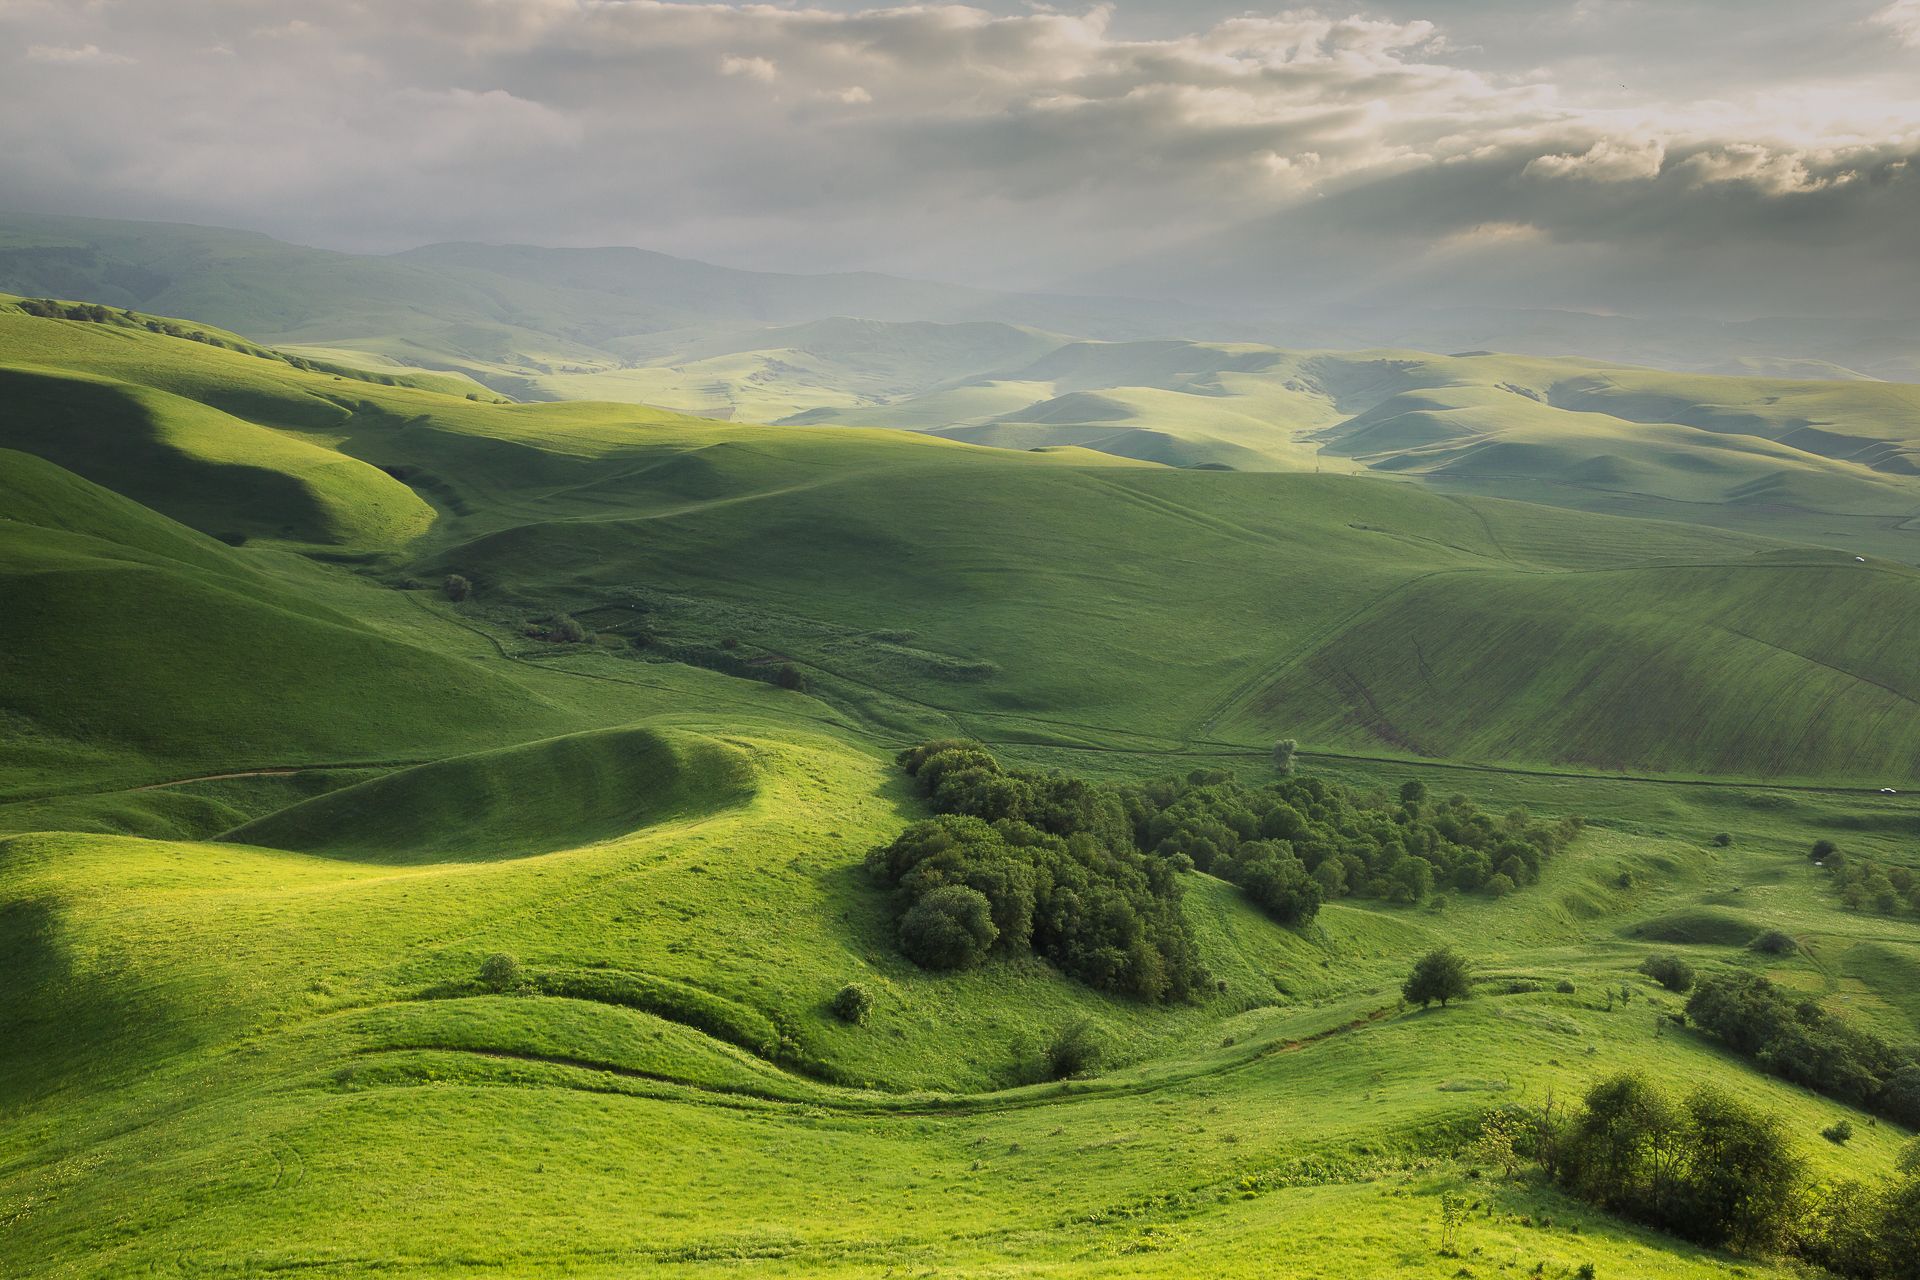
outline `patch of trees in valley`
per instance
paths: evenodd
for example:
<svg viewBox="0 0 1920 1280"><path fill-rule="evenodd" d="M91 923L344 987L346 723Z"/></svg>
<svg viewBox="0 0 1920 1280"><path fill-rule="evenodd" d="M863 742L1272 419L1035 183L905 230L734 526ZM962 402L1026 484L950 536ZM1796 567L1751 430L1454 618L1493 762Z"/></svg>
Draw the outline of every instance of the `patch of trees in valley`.
<svg viewBox="0 0 1920 1280"><path fill-rule="evenodd" d="M979 743L941 739L909 749L899 759L938 816L911 826L869 856L869 868L894 891L901 949L924 968L963 969L995 955L1039 954L1089 985L1151 1001L1186 999L1211 985L1180 907L1180 873L1201 871L1234 883L1278 923L1298 927L1310 923L1327 900L1351 896L1405 903L1429 902L1446 889L1502 895L1537 880L1542 865L1578 833L1578 819L1539 822L1523 811L1494 816L1460 795L1434 802L1422 784L1410 781L1395 798L1368 797L1318 778L1284 777L1265 786L1245 786L1224 770L1207 770L1139 783L1104 784L1054 773L1008 770Z"/></svg>

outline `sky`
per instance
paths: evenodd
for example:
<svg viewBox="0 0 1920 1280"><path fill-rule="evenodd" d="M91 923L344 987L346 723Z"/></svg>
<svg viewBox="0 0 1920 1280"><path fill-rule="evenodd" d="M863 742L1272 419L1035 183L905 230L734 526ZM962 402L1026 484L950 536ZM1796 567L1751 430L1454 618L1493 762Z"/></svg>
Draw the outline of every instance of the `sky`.
<svg viewBox="0 0 1920 1280"><path fill-rule="evenodd" d="M1920 261L1920 0L1393 0L1312 8L1142 0L1088 6L661 3L639 0L0 0L0 208L240 226L323 247L381 251L452 239L568 245L630 244L739 266L800 271L870 269L1005 288L1121 292L1193 299L1537 306L1715 315L1911 313Z"/></svg>

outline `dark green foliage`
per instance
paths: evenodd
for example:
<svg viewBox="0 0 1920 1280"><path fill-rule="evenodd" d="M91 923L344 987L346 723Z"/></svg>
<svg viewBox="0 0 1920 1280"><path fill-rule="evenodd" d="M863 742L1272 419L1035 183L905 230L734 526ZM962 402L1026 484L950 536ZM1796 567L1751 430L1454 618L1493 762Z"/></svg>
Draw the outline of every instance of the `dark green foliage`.
<svg viewBox="0 0 1920 1280"><path fill-rule="evenodd" d="M874 1002L871 992L859 984L849 983L837 992L830 1003L831 1012L843 1022L855 1025L864 1024L871 1012Z"/></svg>
<svg viewBox="0 0 1920 1280"><path fill-rule="evenodd" d="M943 884L930 888L917 898L901 917L899 932L902 950L914 961L926 968L951 970L971 967L982 961L1001 935L993 920L989 899L976 889L960 884Z"/></svg>
<svg viewBox="0 0 1920 1280"><path fill-rule="evenodd" d="M1727 847L1732 845L1733 839L1731 833L1725 832L1720 832L1712 837L1712 844L1717 847Z"/></svg>
<svg viewBox="0 0 1920 1280"><path fill-rule="evenodd" d="M1273 750L1273 761L1276 772L1283 776L1291 776L1296 769L1297 740L1288 738L1276 741Z"/></svg>
<svg viewBox="0 0 1920 1280"><path fill-rule="evenodd" d="M1352 896L1418 903L1444 887L1499 894L1535 881L1546 858L1562 849L1580 827L1577 819L1541 824L1520 810L1498 818L1479 810L1462 795L1432 803L1418 781L1403 787L1397 801L1365 797L1317 778L1290 778L1258 788L1245 787L1223 772L1197 771L1182 779L1159 779L1121 790L1139 847L1165 857L1184 853L1198 869L1247 886L1240 869L1284 857L1299 861L1324 899ZM1320 904L1298 893L1278 899L1290 922L1305 923ZM1265 845L1250 860L1239 853L1245 843Z"/></svg>
<svg viewBox="0 0 1920 1280"><path fill-rule="evenodd" d="M1687 1016L1698 1026L1773 1073L1910 1126L1920 1124L1920 1061L1910 1049L1898 1048L1827 1013L1812 1001L1796 998L1758 974L1740 973L1711 978L1701 983L1687 1004Z"/></svg>
<svg viewBox="0 0 1920 1280"><path fill-rule="evenodd" d="M473 590L472 582L461 574L448 574L443 583L443 593L448 600L456 603L465 601L471 597Z"/></svg>
<svg viewBox="0 0 1920 1280"><path fill-rule="evenodd" d="M1899 1175L1874 1187L1847 1180L1819 1188L1810 1198L1809 1211L1797 1227L1792 1251L1830 1272L1858 1280L1920 1280L1920 1250L1914 1246L1920 1239L1920 1174L1904 1167Z"/></svg>
<svg viewBox="0 0 1920 1280"><path fill-rule="evenodd" d="M1097 1024L1087 1018L1078 1018L1063 1026L1044 1050L1045 1065L1048 1077L1055 1080L1090 1074L1098 1070L1106 1055L1105 1038Z"/></svg>
<svg viewBox="0 0 1920 1280"><path fill-rule="evenodd" d="M1836 851L1826 859L1826 867L1847 908L1854 911L1871 910L1886 914L1920 911L1920 881L1907 867L1882 864L1865 858L1849 858L1843 853Z"/></svg>
<svg viewBox="0 0 1920 1280"><path fill-rule="evenodd" d="M553 643L576 644L584 643L591 638L591 633L577 619L566 613L557 613L540 623L531 624L525 629L528 637Z"/></svg>
<svg viewBox="0 0 1920 1280"><path fill-rule="evenodd" d="M916 959L949 952L908 936L924 925L950 937L953 929L922 911L932 894L958 886L980 898L990 932L978 950L1014 955L1032 950L1092 986L1149 1000L1183 999L1204 989L1210 982L1181 909L1177 870L1169 861L1146 856L1133 846L1131 826L1117 794L1082 781L1049 774L1006 773L984 748L964 742L932 742L902 753L901 763L917 780L940 817L909 826L897 839L869 854L868 865L881 880L895 887L904 950Z"/></svg>
<svg viewBox="0 0 1920 1280"><path fill-rule="evenodd" d="M803 673L797 665L789 662L781 664L776 670L773 682L781 688L796 691L805 691L806 681Z"/></svg>
<svg viewBox="0 0 1920 1280"><path fill-rule="evenodd" d="M1668 953L1657 953L1645 957L1640 966L1641 971L1669 990L1679 993L1690 991L1694 986L1696 974L1692 966L1681 957Z"/></svg>
<svg viewBox="0 0 1920 1280"><path fill-rule="evenodd" d="M1814 842L1811 847L1809 856L1812 861L1823 861L1833 856L1838 850L1834 842L1824 838Z"/></svg>
<svg viewBox="0 0 1920 1280"><path fill-rule="evenodd" d="M1556 982L1554 989L1557 993L1564 994L1574 994L1576 991L1576 985L1570 980L1566 979L1562 979Z"/></svg>
<svg viewBox="0 0 1920 1280"><path fill-rule="evenodd" d="M1797 940L1783 931L1776 929L1769 929L1757 936L1750 945L1755 950L1765 954L1781 956L1795 954L1799 948Z"/></svg>
<svg viewBox="0 0 1920 1280"><path fill-rule="evenodd" d="M1638 1075L1629 1073L1596 1083L1553 1144L1561 1177L1579 1194L1609 1210L1709 1245L1754 1249L1772 1248L1787 1236L1803 1171L1776 1118L1750 1109L1717 1090L1703 1086L1678 1104Z"/></svg>
<svg viewBox="0 0 1920 1280"><path fill-rule="evenodd" d="M505 992L519 987L524 980L520 964L514 956L504 953L494 953L485 958L480 966L479 975L482 984L496 992Z"/></svg>
<svg viewBox="0 0 1920 1280"><path fill-rule="evenodd" d="M1851 1140L1854 1133L1853 1127L1848 1119L1842 1118L1833 1124L1822 1129L1821 1133L1824 1138L1837 1145L1844 1145Z"/></svg>
<svg viewBox="0 0 1920 1280"><path fill-rule="evenodd" d="M1424 1007L1436 1001L1444 1008L1450 1001L1468 999L1471 995L1470 980L1465 960L1449 948L1442 947L1433 951L1417 961L1402 989L1403 998Z"/></svg>

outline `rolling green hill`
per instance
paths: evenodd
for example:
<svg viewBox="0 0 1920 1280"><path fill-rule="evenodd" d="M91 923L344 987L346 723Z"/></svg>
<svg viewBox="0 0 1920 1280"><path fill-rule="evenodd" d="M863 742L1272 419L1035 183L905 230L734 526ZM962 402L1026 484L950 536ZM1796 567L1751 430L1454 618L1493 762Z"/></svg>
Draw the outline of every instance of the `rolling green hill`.
<svg viewBox="0 0 1920 1280"><path fill-rule="evenodd" d="M1619 1069L1717 1085L1771 1114L1814 1177L1881 1178L1909 1136L1895 1124L1767 1074L1675 1018L1682 1001L1638 970L1651 950L1680 952L1705 975L1755 972L1893 1041L1913 1038L1920 924L1911 912L1845 909L1811 841L1913 872L1914 779L1916 673L1900 646L1920 585L1907 565L1705 527L1485 498L1382 477L1167 466L1056 441L1037 453L896 430L724 421L614 403L492 404L445 384L401 385L115 320L47 318L12 309L0 328L0 966L0 1273L41 1275L792 1276L1591 1275L1695 1279L1802 1274L1763 1252L1731 1256L1627 1223L1475 1145L1489 1110L1572 1096ZM1276 737L1301 739L1301 770L1389 806L1405 781L1587 824L1524 888L1335 897L1305 926L1280 926L1236 883L1169 864L1209 987L1193 1000L1153 1005L1099 991L1025 952L950 973L919 969L901 953L893 903L862 860L930 810L891 756L935 733L987 738L1008 761L1113 783L1227 767L1262 782ZM1196 352L1178 343L1143 353L1060 347L1027 366L1064 429L1125 369L1173 382ZM1321 432L1435 374L1388 359L1298 366L1299 432ZM1414 957L1443 943L1469 954L1475 998L1442 1010L1404 1006L1398 987ZM1840 412L1809 400L1777 410L1742 402L1688 429L1808 451L1788 419ZM1044 1080L1048 1044L1084 1019L1104 1058L1075 1079ZM1649 383L1608 383L1579 392L1653 419L1677 416ZM1272 353L1218 348L1208 378L1241 386ZM837 349L835 379L858 367L843 326L791 339ZM1471 1204L1452 1255L1440 1252L1442 1204ZM873 999L863 1023L833 1012L847 983ZM914 363L910 351L869 370L876 388ZM1480 381L1518 366L1459 360Z"/></svg>

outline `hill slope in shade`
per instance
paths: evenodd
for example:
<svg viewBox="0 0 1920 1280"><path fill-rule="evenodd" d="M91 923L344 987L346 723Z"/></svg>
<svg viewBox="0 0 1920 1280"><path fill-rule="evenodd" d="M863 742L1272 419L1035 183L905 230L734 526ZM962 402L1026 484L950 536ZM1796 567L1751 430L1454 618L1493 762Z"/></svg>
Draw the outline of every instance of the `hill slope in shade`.
<svg viewBox="0 0 1920 1280"><path fill-rule="evenodd" d="M382 862L523 856L602 842L668 819L740 804L751 794L751 771L744 753L708 738L637 729L589 732L421 765L321 796L229 831L222 838L232 842Z"/></svg>

